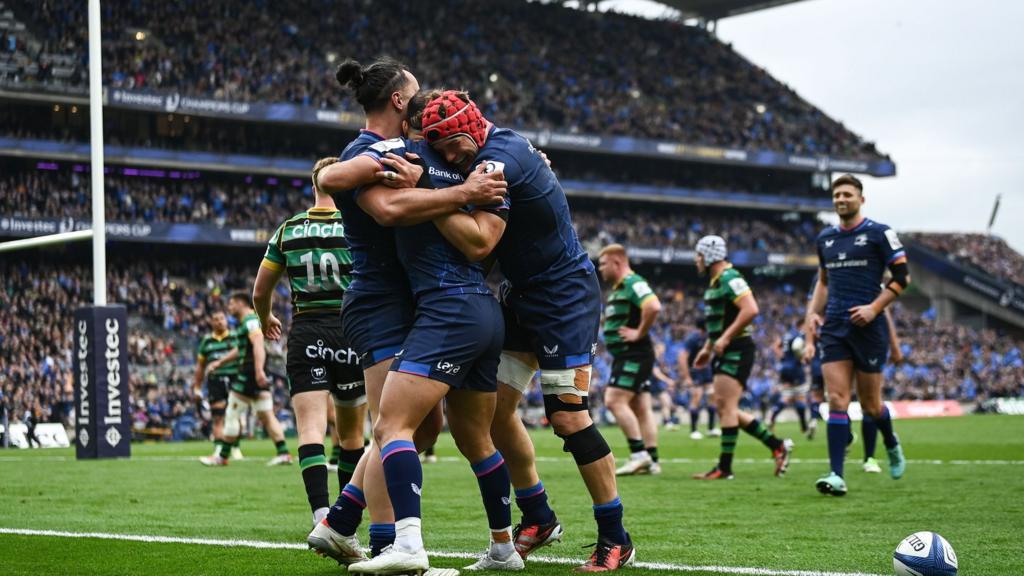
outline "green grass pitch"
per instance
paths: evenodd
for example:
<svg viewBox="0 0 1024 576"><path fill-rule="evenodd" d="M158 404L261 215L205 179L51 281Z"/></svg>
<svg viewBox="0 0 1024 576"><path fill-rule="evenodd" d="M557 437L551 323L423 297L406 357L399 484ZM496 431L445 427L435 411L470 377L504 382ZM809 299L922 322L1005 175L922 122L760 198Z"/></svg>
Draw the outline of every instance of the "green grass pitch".
<svg viewBox="0 0 1024 576"><path fill-rule="evenodd" d="M662 476L620 478L619 489L626 508L626 525L638 547L638 561L674 565L657 571L635 567L632 573L743 574L892 573L891 554L898 542L913 531L932 530L944 535L958 551L963 576L1024 574L1020 535L1024 529L1024 417L974 416L960 418L896 422L910 463L904 480L860 472L861 443L854 445L846 471L851 493L844 498L825 497L814 491L813 481L827 469L824 433L812 442L799 437L793 424L782 425L780 432L794 434L797 444L789 474L783 480L772 477L767 451L750 436L740 435L734 482L692 482L690 474L710 468L717 453L717 439L690 440L686 431L661 432ZM269 440L243 442L247 460L222 469L204 469L194 458L211 450L206 443L134 445L132 460L75 462L72 450L0 451L0 574L281 575L336 575L345 569L302 549L272 549L10 534L11 529L258 541L301 545L309 528L310 516L297 466L268 468L262 464L273 452ZM474 477L446 434L437 447L442 462L425 465L424 532L429 551L476 553L486 546L486 524ZM583 561L596 535L589 500L570 457L560 451L560 442L548 431L534 431L540 473L566 532L565 540L536 555ZM567 574L570 565L529 561L528 574ZM604 431L620 459L627 454L623 437L616 428ZM435 566L462 567L470 560L448 557L434 559ZM332 474L331 496L337 495L337 483ZM366 543L366 520L360 534Z"/></svg>

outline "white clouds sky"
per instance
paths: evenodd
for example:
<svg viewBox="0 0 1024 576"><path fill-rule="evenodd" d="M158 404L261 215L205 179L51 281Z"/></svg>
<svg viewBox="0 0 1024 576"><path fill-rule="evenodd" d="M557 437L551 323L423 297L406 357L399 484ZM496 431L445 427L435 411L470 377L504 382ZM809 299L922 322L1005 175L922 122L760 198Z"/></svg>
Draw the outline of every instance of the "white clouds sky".
<svg viewBox="0 0 1024 576"><path fill-rule="evenodd" d="M993 233L1005 238L1016 250L1024 252L1024 115L1024 41L1020 32L1024 19L1024 2L989 0L811 0L719 21L717 34L746 57L798 91L806 99L889 153L898 165L896 178L866 180L867 214L900 230L984 231L996 195L1002 193L1002 205ZM636 0L612 2L616 9L627 10Z"/></svg>

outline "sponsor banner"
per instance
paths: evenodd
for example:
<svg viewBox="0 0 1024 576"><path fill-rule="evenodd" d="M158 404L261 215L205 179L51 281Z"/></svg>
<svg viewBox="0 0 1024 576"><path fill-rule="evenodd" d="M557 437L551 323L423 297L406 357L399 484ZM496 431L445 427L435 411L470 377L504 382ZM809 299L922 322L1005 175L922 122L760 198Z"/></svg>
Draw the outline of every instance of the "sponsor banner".
<svg viewBox="0 0 1024 576"><path fill-rule="evenodd" d="M787 266L797 268L813 268L817 266L817 257L812 255L770 253L755 251L740 250L730 253L729 259L734 265L742 267L753 267L770 265ZM655 263L689 265L695 263L696 251L669 247L661 248L657 247L629 246L627 250L627 254L631 261L643 263Z"/></svg>
<svg viewBox="0 0 1024 576"><path fill-rule="evenodd" d="M829 197L796 196L785 196L762 193L752 193L694 188L601 182L561 179L560 183L568 195L577 196L618 197L622 198L637 197L654 200L660 200L703 205L743 206L777 210L811 212L829 211L833 208Z"/></svg>
<svg viewBox="0 0 1024 576"><path fill-rule="evenodd" d="M70 444L67 432L61 423L43 423L35 426L34 431L37 443L32 441L32 447L53 448L69 448ZM28 427L24 424L19 422L10 425L9 436L10 445L22 449L30 448L28 437ZM0 424L0 434L6 433L4 427Z"/></svg>
<svg viewBox="0 0 1024 576"><path fill-rule="evenodd" d="M120 304L100 307L85 307L77 309L74 314L74 353L75 417L76 459L130 457L131 420L130 415L126 308Z"/></svg>
<svg viewBox="0 0 1024 576"><path fill-rule="evenodd" d="M893 417L903 419L945 417L961 416L965 414L962 407L957 401L949 400L940 401L936 400L933 401L898 401L886 404L890 407L890 413Z"/></svg>
<svg viewBox="0 0 1024 576"><path fill-rule="evenodd" d="M1024 398L997 398L985 402L985 408L1000 414L1009 415L1024 415Z"/></svg>
<svg viewBox="0 0 1024 576"><path fill-rule="evenodd" d="M262 245L267 243L275 230L265 228L252 228L220 227L210 224L156 223L144 223L107 222L105 226L108 240L115 241L225 245ZM90 229L91 222L71 218L57 219L40 219L0 216L0 236L27 237Z"/></svg>
<svg viewBox="0 0 1024 576"><path fill-rule="evenodd" d="M895 175L895 163L884 159L862 160L832 157L827 155L802 155L776 151L739 149L628 137L554 132L547 130L532 130L528 128L517 130L541 148L597 152L610 154L676 158L690 161L763 166L813 172L855 172L880 177ZM364 114L344 111L318 109L290 104L255 103L187 96L176 92L159 92L106 88L104 100L107 106L144 110L163 113L174 113L240 119L254 121L298 124L331 125L354 130L364 127Z"/></svg>
<svg viewBox="0 0 1024 576"><path fill-rule="evenodd" d="M944 255L921 245L911 240L905 243L911 263L919 265L950 282L970 291L980 297L994 303L1003 308L1018 314L1024 314L1024 287L1012 283L986 274L977 269L966 266L951 260Z"/></svg>

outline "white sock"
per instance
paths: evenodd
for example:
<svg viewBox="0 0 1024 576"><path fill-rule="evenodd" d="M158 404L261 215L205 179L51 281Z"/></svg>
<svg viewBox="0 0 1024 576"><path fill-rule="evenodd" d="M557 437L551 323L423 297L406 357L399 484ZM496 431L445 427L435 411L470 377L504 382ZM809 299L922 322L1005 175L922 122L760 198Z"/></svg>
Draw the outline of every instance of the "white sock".
<svg viewBox="0 0 1024 576"><path fill-rule="evenodd" d="M326 507L320 508L313 512L314 524L319 524L328 514L330 509Z"/></svg>
<svg viewBox="0 0 1024 576"><path fill-rule="evenodd" d="M396 521L395 526L396 535L394 544L397 548L407 552L415 552L423 549L423 542L421 532L421 519L416 517L408 517Z"/></svg>
<svg viewBox="0 0 1024 576"><path fill-rule="evenodd" d="M511 539L511 526L501 530L509 536L508 541L499 543L494 540L494 531L491 532L490 537L490 557L500 560L506 560L516 553L514 545Z"/></svg>

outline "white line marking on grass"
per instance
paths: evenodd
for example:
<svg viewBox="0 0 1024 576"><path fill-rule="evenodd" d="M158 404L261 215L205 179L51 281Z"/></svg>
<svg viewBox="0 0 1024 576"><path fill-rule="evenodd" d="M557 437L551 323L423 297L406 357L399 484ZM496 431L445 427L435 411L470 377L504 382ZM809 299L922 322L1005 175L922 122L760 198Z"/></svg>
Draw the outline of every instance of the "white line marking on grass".
<svg viewBox="0 0 1024 576"><path fill-rule="evenodd" d="M0 534L27 536L35 536L113 540L149 543L166 543L281 550L307 550L307 545L295 543L175 537L163 536L119 534L92 532L78 532L6 528L0 528ZM785 570L750 567L702 566L655 562L638 562L633 565L638 568L653 570L683 572L708 572L722 574L748 576L884 576L879 574L855 572L828 572L804 570ZM545 556L534 556L529 561L537 563L567 565L579 564L580 559ZM480 555L471 553L451 551L430 551L429 556L454 559L476 559Z"/></svg>

